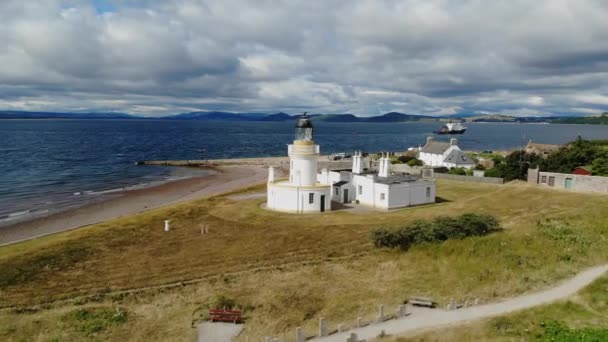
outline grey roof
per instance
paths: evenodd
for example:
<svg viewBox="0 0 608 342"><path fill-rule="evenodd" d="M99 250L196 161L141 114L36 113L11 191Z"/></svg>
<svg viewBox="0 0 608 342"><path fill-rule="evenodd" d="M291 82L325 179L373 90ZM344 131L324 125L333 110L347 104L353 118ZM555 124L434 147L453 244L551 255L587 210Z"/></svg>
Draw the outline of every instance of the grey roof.
<svg viewBox="0 0 608 342"><path fill-rule="evenodd" d="M339 181L333 184L333 186L335 186L339 187L350 182L342 180L340 181Z"/></svg>
<svg viewBox="0 0 608 342"><path fill-rule="evenodd" d="M475 162L465 155L465 153L458 149L453 149L449 154L444 160L444 162L448 163L452 163L458 165L470 165L475 164Z"/></svg>
<svg viewBox="0 0 608 342"><path fill-rule="evenodd" d="M430 153L435 154L442 154L451 146L450 143L446 142L436 141L430 141L422 148L420 152Z"/></svg>
<svg viewBox="0 0 608 342"><path fill-rule="evenodd" d="M419 177L410 175L400 174L394 174L396 175L391 175L388 177L376 177L375 181L376 183L392 185L390 184L409 183L415 182L419 180Z"/></svg>

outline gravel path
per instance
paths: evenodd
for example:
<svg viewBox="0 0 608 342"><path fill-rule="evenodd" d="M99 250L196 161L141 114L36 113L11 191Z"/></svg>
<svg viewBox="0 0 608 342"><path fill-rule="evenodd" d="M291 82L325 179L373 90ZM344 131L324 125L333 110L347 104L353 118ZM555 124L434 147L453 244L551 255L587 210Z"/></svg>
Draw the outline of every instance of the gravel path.
<svg viewBox="0 0 608 342"><path fill-rule="evenodd" d="M458 324L470 321L496 316L553 302L571 296L604 274L608 269L608 265L602 265L585 270L574 277L555 287L535 293L505 300L501 302L470 307L451 311L441 310L430 310L418 311L405 318L397 319L371 325L322 338L316 338L315 341L332 342L344 342L351 332L357 333L359 339L371 340L377 337L383 329L387 335L402 335L427 329L433 329L444 326Z"/></svg>
<svg viewBox="0 0 608 342"><path fill-rule="evenodd" d="M223 323L214 323L207 322L201 323L198 327L198 342L231 342L233 338L237 337L240 332L243 328L243 324Z"/></svg>

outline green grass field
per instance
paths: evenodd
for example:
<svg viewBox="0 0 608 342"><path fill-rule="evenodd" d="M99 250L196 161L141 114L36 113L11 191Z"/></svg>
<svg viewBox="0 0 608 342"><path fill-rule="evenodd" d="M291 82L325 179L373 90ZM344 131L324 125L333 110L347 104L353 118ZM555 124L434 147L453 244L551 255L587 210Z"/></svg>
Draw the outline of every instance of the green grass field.
<svg viewBox="0 0 608 342"><path fill-rule="evenodd" d="M378 304L396 305L411 295L428 295L444 303L450 298L480 298L486 302L545 287L582 269L608 260L608 196L553 191L522 184L495 185L438 181L438 194L444 201L437 204L384 213L329 212L324 214L300 216L270 212L260 208L261 199L235 201L223 196L186 203L6 247L0 249L0 340L16 341L125 340L186 340L195 337L192 322L204 317L207 308L232 301L245 310L248 320L242 339L270 335L291 337L296 326L303 326L309 334L314 334L319 316L327 317L330 324L351 323L359 316L371 319ZM381 226L400 226L421 218L429 219L441 215L457 215L465 212L487 213L497 217L506 231L486 236L415 246L407 251L374 249L369 232ZM165 234L162 221L171 218L173 230ZM209 224L210 234L201 235L200 226Z"/></svg>

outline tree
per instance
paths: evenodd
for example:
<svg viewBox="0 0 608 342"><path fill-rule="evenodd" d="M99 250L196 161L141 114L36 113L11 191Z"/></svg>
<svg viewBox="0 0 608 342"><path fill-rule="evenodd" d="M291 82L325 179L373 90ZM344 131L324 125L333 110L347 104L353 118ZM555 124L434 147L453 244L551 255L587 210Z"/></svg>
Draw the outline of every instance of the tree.
<svg viewBox="0 0 608 342"><path fill-rule="evenodd" d="M584 140L579 136L576 141L570 143L549 155L541 164L541 169L544 171L564 173L570 173L575 168L581 166L590 165L596 158L605 157L605 152L603 156L601 147L590 141Z"/></svg>
<svg viewBox="0 0 608 342"><path fill-rule="evenodd" d="M604 158L602 157L600 158L596 158L592 163L592 171L593 175L602 176L608 176L608 158Z"/></svg>

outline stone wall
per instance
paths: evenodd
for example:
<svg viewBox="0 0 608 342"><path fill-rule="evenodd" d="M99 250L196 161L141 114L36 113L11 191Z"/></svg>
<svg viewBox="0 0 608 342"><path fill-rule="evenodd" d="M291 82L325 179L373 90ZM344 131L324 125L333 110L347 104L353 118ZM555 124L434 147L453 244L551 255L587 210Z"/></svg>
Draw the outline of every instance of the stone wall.
<svg viewBox="0 0 608 342"><path fill-rule="evenodd" d="M494 184L504 184L504 178L487 177L465 176L448 174L444 173L435 173L434 176L437 179L444 179L460 181L467 182L487 183Z"/></svg>
<svg viewBox="0 0 608 342"><path fill-rule="evenodd" d="M537 171L539 169L528 169L528 182L533 184L560 189L566 189L574 191L608 193L608 177L592 176L558 173Z"/></svg>

